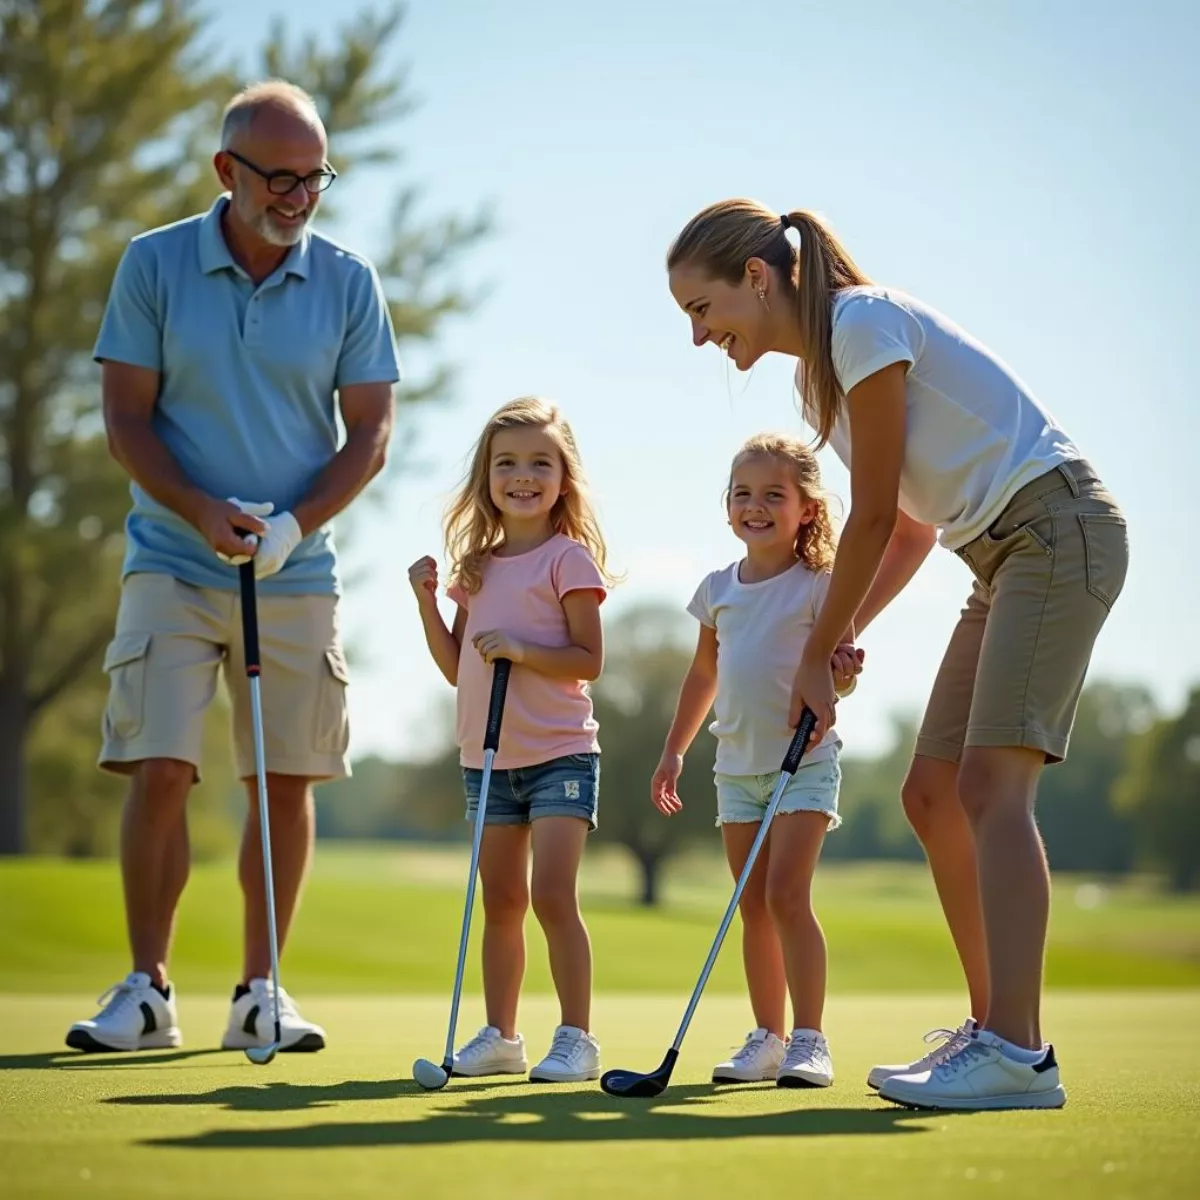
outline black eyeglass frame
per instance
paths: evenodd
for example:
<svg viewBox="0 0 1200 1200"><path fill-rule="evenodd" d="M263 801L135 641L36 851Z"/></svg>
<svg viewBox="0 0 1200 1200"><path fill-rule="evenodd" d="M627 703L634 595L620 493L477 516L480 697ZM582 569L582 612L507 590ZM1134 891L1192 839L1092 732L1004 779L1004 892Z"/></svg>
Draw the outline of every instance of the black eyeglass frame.
<svg viewBox="0 0 1200 1200"><path fill-rule="evenodd" d="M338 176L336 171L328 164L322 169L302 176L293 171L283 170L267 171L233 150L227 149L223 151L236 161L254 172L266 181L268 189L273 195L286 195L302 184L306 192L311 195L320 194L329 188ZM285 187L278 186L281 181L289 181Z"/></svg>

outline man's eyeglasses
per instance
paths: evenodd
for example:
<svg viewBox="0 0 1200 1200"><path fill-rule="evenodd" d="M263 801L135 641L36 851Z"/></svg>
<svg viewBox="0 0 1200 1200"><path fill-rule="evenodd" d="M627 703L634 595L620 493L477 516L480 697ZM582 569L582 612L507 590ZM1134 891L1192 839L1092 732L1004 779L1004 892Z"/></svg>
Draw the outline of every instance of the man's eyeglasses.
<svg viewBox="0 0 1200 1200"><path fill-rule="evenodd" d="M294 172L284 170L266 171L236 152L227 149L225 153L264 179L270 192L276 195L288 195L301 183L308 194L317 194L327 189L337 177L337 172L329 167L302 176Z"/></svg>

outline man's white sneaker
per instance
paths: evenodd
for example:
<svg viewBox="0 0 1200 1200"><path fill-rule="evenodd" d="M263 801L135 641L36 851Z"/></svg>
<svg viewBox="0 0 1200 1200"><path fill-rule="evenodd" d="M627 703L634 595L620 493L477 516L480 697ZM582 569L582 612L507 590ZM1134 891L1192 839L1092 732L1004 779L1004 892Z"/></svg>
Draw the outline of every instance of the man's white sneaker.
<svg viewBox="0 0 1200 1200"><path fill-rule="evenodd" d="M531 1081L563 1083L580 1082L597 1079L600 1073L600 1048L597 1040L589 1033L577 1027L561 1025L556 1028L549 1052L532 1070L529 1077Z"/></svg>
<svg viewBox="0 0 1200 1200"><path fill-rule="evenodd" d="M493 1026L485 1026L454 1055L452 1073L457 1076L483 1076L501 1074L524 1074L528 1067L523 1039L519 1033L512 1039L503 1038L499 1029Z"/></svg>
<svg viewBox="0 0 1200 1200"><path fill-rule="evenodd" d="M919 1058L907 1064L877 1065L870 1070L867 1081L869 1087L878 1090L885 1080L894 1076L916 1074L930 1069L947 1058L977 1029L976 1021L970 1017L957 1029L935 1029L926 1034L924 1039L927 1043L936 1042L941 1043Z"/></svg>
<svg viewBox="0 0 1200 1200"><path fill-rule="evenodd" d="M1053 1049L1050 1045L1034 1061L1020 1061L1000 1039L988 1031L978 1031L959 1045L944 1061L921 1073L894 1076L884 1081L880 1089L882 1098L913 1108L960 1110L988 1110L1062 1107L1067 1101Z"/></svg>
<svg viewBox="0 0 1200 1200"><path fill-rule="evenodd" d="M96 1002L102 1007L95 1017L71 1025L66 1038L67 1047L87 1052L128 1051L177 1047L182 1044L182 1035L178 1027L174 993L169 984L166 998L152 986L149 975L135 971L102 994Z"/></svg>
<svg viewBox="0 0 1200 1200"><path fill-rule="evenodd" d="M712 1082L719 1083L761 1082L767 1080L774 1080L785 1056L785 1046L783 1040L761 1026L748 1034L742 1047L729 1059L716 1065L713 1070Z"/></svg>
<svg viewBox="0 0 1200 1200"><path fill-rule="evenodd" d="M819 1031L808 1029L795 1029L789 1038L784 1061L776 1076L776 1082L778 1087L827 1087L833 1084L833 1070L830 1052L826 1039Z"/></svg>
<svg viewBox="0 0 1200 1200"><path fill-rule="evenodd" d="M227 1028L222 1040L222 1049L241 1050L270 1044L274 1038L274 996L270 979L251 979L247 990L237 989L231 1005ZM283 987L279 988L281 1040L279 1050L289 1052L315 1052L325 1048L325 1032L321 1027L302 1018L289 994Z"/></svg>

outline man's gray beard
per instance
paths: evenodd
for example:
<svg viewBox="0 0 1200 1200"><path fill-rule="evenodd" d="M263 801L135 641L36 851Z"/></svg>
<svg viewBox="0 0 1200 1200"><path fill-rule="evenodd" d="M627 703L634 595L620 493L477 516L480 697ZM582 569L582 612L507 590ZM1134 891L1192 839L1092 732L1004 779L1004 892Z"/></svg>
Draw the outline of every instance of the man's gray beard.
<svg viewBox="0 0 1200 1200"><path fill-rule="evenodd" d="M305 219L300 225L293 227L285 227L277 224L266 210L256 211L250 210L243 200L235 199L235 206L239 216L247 224L267 243L283 248L288 248L299 243L307 226L313 217L315 209L310 206L305 213Z"/></svg>

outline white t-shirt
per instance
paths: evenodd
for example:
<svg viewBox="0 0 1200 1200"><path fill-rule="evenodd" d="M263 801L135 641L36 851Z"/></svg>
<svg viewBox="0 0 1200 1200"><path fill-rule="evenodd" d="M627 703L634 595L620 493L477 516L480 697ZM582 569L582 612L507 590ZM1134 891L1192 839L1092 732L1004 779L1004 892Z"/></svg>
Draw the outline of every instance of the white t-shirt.
<svg viewBox="0 0 1200 1200"><path fill-rule="evenodd" d="M1062 462L1081 459L1081 453L1058 424L1008 366L951 320L922 302L896 289L864 285L839 292L832 313L832 354L837 377L844 394L880 369L898 362L906 362L907 432L899 495L899 507L914 520L939 528L940 543L952 551L965 545L991 526L1017 490ZM851 461L849 417L843 408L829 442L847 468ZM797 386L802 390L803 366L796 371ZM814 415L805 410L805 419L815 427Z"/></svg>
<svg viewBox="0 0 1200 1200"><path fill-rule="evenodd" d="M807 639L828 589L829 573L815 573L801 562L772 579L749 584L739 581L740 561L705 576L687 609L704 625L715 628L718 642L717 690L711 731L718 740L716 772L727 775L760 775L779 771L794 732L788 721L792 684ZM833 729L818 746L805 753L805 763L835 756L842 743Z"/></svg>

